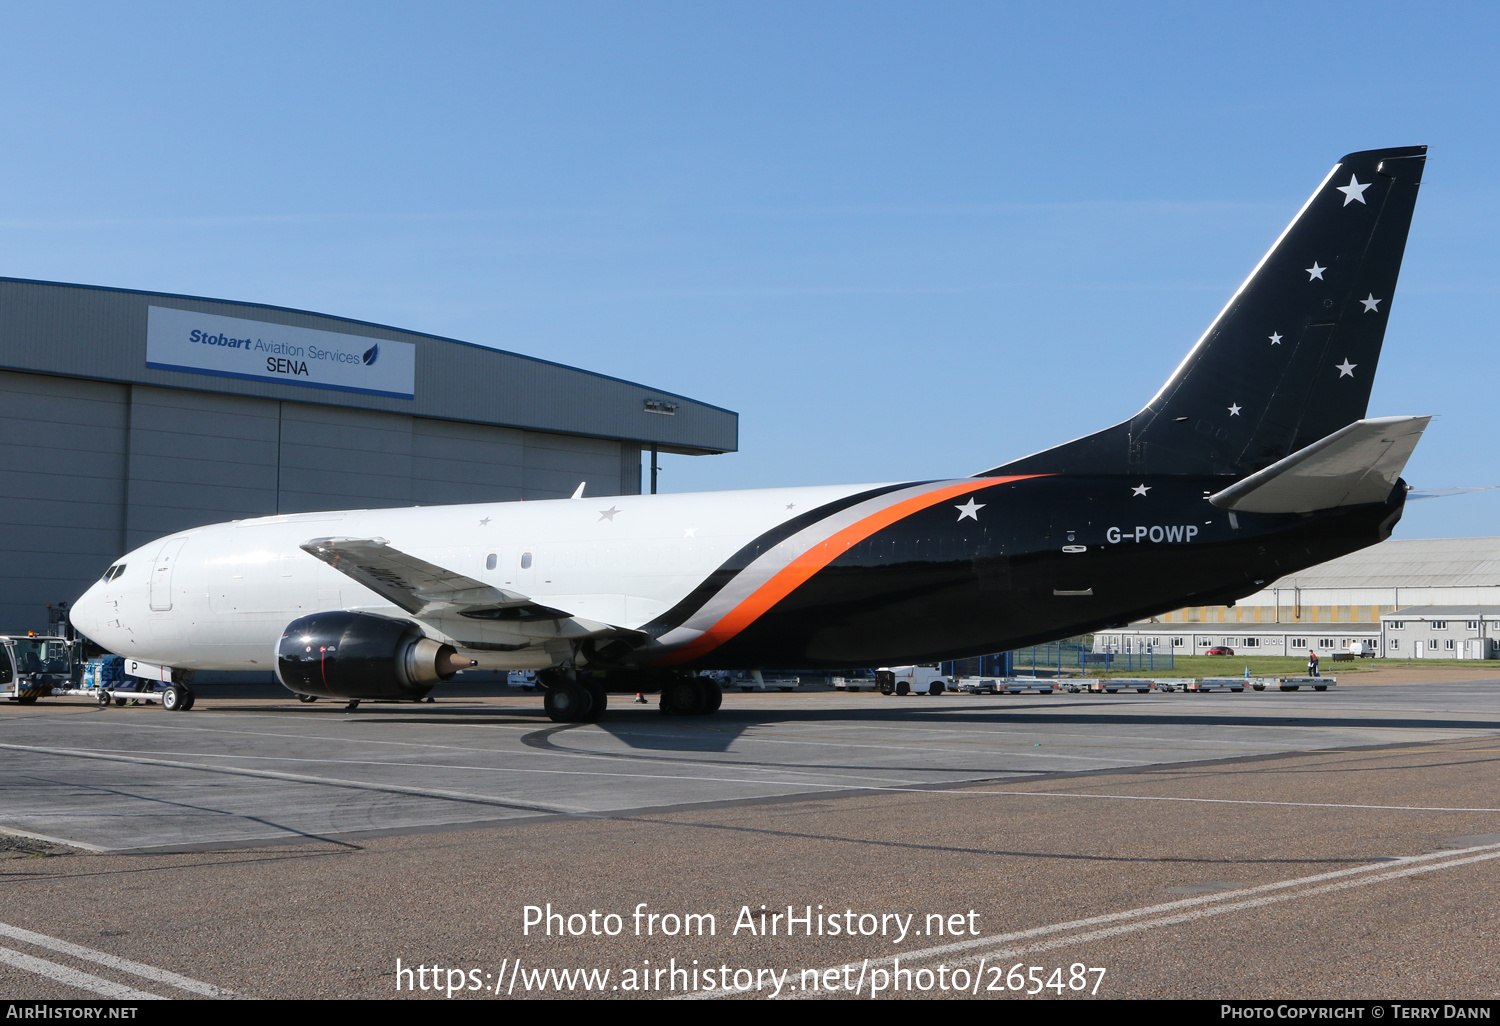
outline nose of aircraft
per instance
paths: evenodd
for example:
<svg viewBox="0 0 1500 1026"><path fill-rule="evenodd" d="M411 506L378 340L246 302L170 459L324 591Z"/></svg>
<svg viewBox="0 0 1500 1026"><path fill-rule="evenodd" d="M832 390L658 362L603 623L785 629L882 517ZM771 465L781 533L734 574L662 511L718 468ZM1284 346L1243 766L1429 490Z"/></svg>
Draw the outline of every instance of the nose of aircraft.
<svg viewBox="0 0 1500 1026"><path fill-rule="evenodd" d="M70 621L76 631L92 639L97 638L98 616L100 608L99 586L97 582L75 601L69 611Z"/></svg>

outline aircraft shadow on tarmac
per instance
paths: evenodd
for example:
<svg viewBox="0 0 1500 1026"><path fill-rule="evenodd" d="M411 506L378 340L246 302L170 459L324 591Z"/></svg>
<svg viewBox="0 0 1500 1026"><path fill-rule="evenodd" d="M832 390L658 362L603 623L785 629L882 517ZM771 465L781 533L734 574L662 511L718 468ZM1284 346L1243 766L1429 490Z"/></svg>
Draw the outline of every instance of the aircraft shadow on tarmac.
<svg viewBox="0 0 1500 1026"><path fill-rule="evenodd" d="M911 764L888 761L807 760L796 757L794 748L779 753L775 759L755 758L749 749L730 752L736 741L766 739L763 728L819 725L890 727L973 726L987 722L1010 727L1061 725L1072 727L1294 727L1500 730L1500 720L1442 720L1395 716L1296 717L1287 715L1173 714L1122 715L1102 709L1075 710L1071 715L1035 706L1027 708L1012 704L1003 709L940 709L926 708L777 710L773 715L757 715L753 710L724 710L709 719L663 718L654 709L626 710L594 724L558 724L523 736L523 743L538 750L618 758L622 760L678 758L691 763L695 756L714 755L713 765L787 770L973 773L984 776L1039 776L1059 773L1059 768L1016 763L1003 749L978 750L959 745L934 750L935 760ZM607 751L571 732L592 727L609 735L630 751ZM827 740L920 744L921 738L847 736ZM774 740L817 742L818 738L791 732ZM1015 741L1016 746L1031 751L1030 743Z"/></svg>

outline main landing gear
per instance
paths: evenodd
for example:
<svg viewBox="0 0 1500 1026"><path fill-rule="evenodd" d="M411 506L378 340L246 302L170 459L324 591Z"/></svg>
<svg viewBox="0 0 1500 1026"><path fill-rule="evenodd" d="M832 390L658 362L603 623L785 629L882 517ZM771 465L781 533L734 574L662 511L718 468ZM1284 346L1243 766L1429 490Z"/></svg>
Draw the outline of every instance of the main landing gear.
<svg viewBox="0 0 1500 1026"><path fill-rule="evenodd" d="M722 691L717 681L705 676L679 678L668 683L662 688L659 708L664 715L705 715L718 711L722 702Z"/></svg>
<svg viewBox="0 0 1500 1026"><path fill-rule="evenodd" d="M583 722L596 721L602 717L607 707L607 694L602 683L593 680L567 676L557 671L538 672L538 681L547 687L544 699L544 707L550 719L556 722Z"/></svg>
<svg viewBox="0 0 1500 1026"><path fill-rule="evenodd" d="M556 722L590 722L600 720L607 709L608 699L605 683L594 677L580 677L554 670L538 672L538 682L546 687L544 707L550 719ZM722 702L722 691L718 683L709 677L672 676L661 684L660 711L666 715L706 715L718 710ZM614 689L636 692L648 683L631 676L611 682Z"/></svg>

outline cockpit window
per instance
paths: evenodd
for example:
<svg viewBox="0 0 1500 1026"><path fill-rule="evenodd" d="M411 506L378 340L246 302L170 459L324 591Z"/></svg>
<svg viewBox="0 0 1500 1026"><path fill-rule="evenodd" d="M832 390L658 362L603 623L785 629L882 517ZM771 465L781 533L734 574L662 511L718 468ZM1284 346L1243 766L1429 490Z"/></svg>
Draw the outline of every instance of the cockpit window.
<svg viewBox="0 0 1500 1026"><path fill-rule="evenodd" d="M105 573L101 579L106 582L116 579L123 574L127 564L122 563L114 565L107 569Z"/></svg>

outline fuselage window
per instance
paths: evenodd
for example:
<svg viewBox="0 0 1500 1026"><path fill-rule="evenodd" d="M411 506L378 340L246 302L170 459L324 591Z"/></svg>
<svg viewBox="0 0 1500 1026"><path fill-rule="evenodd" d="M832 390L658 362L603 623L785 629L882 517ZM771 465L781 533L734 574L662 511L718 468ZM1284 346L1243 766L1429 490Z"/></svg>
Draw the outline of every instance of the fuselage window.
<svg viewBox="0 0 1500 1026"><path fill-rule="evenodd" d="M532 567L533 555L529 550L521 555L520 565L522 569L528 569Z"/></svg>
<svg viewBox="0 0 1500 1026"><path fill-rule="evenodd" d="M486 557L485 568L488 570L492 570L496 569L497 563L497 554L491 553Z"/></svg>

